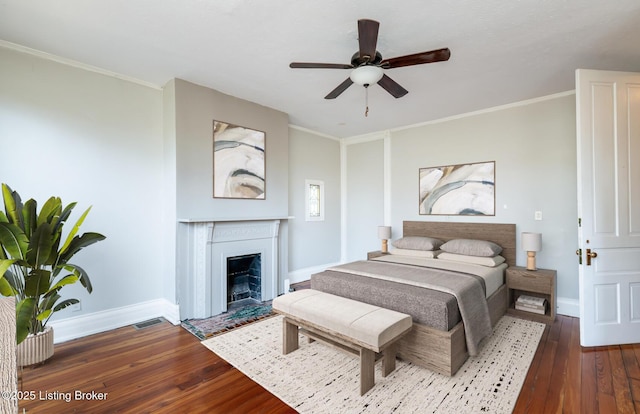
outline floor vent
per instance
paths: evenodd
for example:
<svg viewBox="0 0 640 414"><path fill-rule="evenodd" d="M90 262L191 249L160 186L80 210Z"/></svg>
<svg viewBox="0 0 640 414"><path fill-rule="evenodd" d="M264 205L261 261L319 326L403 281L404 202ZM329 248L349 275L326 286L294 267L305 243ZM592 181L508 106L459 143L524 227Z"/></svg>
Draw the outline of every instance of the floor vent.
<svg viewBox="0 0 640 414"><path fill-rule="evenodd" d="M153 326L161 323L164 322L164 318L156 318L149 320L145 321L135 324L131 325L137 330L139 330Z"/></svg>

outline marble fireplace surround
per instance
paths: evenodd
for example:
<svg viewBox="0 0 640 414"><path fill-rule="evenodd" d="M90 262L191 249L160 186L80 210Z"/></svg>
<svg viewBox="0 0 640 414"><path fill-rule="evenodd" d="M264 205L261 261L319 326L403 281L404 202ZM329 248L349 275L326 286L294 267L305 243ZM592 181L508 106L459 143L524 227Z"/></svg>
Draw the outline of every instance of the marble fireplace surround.
<svg viewBox="0 0 640 414"><path fill-rule="evenodd" d="M261 255L261 288L263 301L275 298L278 294L281 221L287 218L267 218L259 219L179 220L179 251L178 272L179 276L178 293L181 320L192 318L204 318L222 313L227 310L227 258L258 253Z"/></svg>

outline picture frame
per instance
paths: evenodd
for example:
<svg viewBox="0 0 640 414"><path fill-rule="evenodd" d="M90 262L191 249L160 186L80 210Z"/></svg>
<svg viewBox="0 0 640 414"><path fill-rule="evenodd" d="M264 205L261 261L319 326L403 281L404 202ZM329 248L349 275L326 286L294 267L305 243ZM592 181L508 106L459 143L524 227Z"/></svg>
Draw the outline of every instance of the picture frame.
<svg viewBox="0 0 640 414"><path fill-rule="evenodd" d="M266 178L265 174L266 166L266 136L265 132L225 122L213 120L213 198L240 199L251 199L264 200L266 196Z"/></svg>
<svg viewBox="0 0 640 414"><path fill-rule="evenodd" d="M419 169L419 215L462 215L495 216L495 161L483 162L431 167Z"/></svg>

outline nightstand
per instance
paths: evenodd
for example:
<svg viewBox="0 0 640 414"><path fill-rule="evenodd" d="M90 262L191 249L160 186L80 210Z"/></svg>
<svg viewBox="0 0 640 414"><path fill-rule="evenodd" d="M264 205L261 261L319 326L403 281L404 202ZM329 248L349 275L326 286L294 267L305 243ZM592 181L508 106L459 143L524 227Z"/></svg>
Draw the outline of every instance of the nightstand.
<svg viewBox="0 0 640 414"><path fill-rule="evenodd" d="M367 260L371 260L371 259L385 255L387 255L390 253L385 253L381 251L373 251L367 253Z"/></svg>
<svg viewBox="0 0 640 414"><path fill-rule="evenodd" d="M506 269L506 281L508 292L508 301L507 314L544 323L551 324L555 321L556 311L556 271L547 269L528 270L524 267L513 266ZM515 302L522 293L531 296L546 298L548 304L548 308L545 315L515 309Z"/></svg>

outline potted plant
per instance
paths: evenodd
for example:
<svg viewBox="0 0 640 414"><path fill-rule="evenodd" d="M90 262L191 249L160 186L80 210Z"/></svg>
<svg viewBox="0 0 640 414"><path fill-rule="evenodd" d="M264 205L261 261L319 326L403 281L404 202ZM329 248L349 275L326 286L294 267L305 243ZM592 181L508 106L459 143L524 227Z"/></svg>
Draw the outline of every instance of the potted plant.
<svg viewBox="0 0 640 414"><path fill-rule="evenodd" d="M5 211L0 210L0 295L15 297L16 309L16 330L18 365L25 366L41 362L53 355L53 330L47 323L53 314L73 304L79 303L78 299L66 299L61 301L60 291L64 286L80 282L90 294L92 287L88 274L80 267L69 262L72 257L83 248L104 239L103 235L89 232L78 236L77 234L91 207L84 212L63 240L63 227L76 205L75 202L63 207L60 197L50 197L37 212L37 201L30 199L23 204L19 194L11 189L8 185L2 183L2 195ZM30 349L33 345L37 349Z"/></svg>

